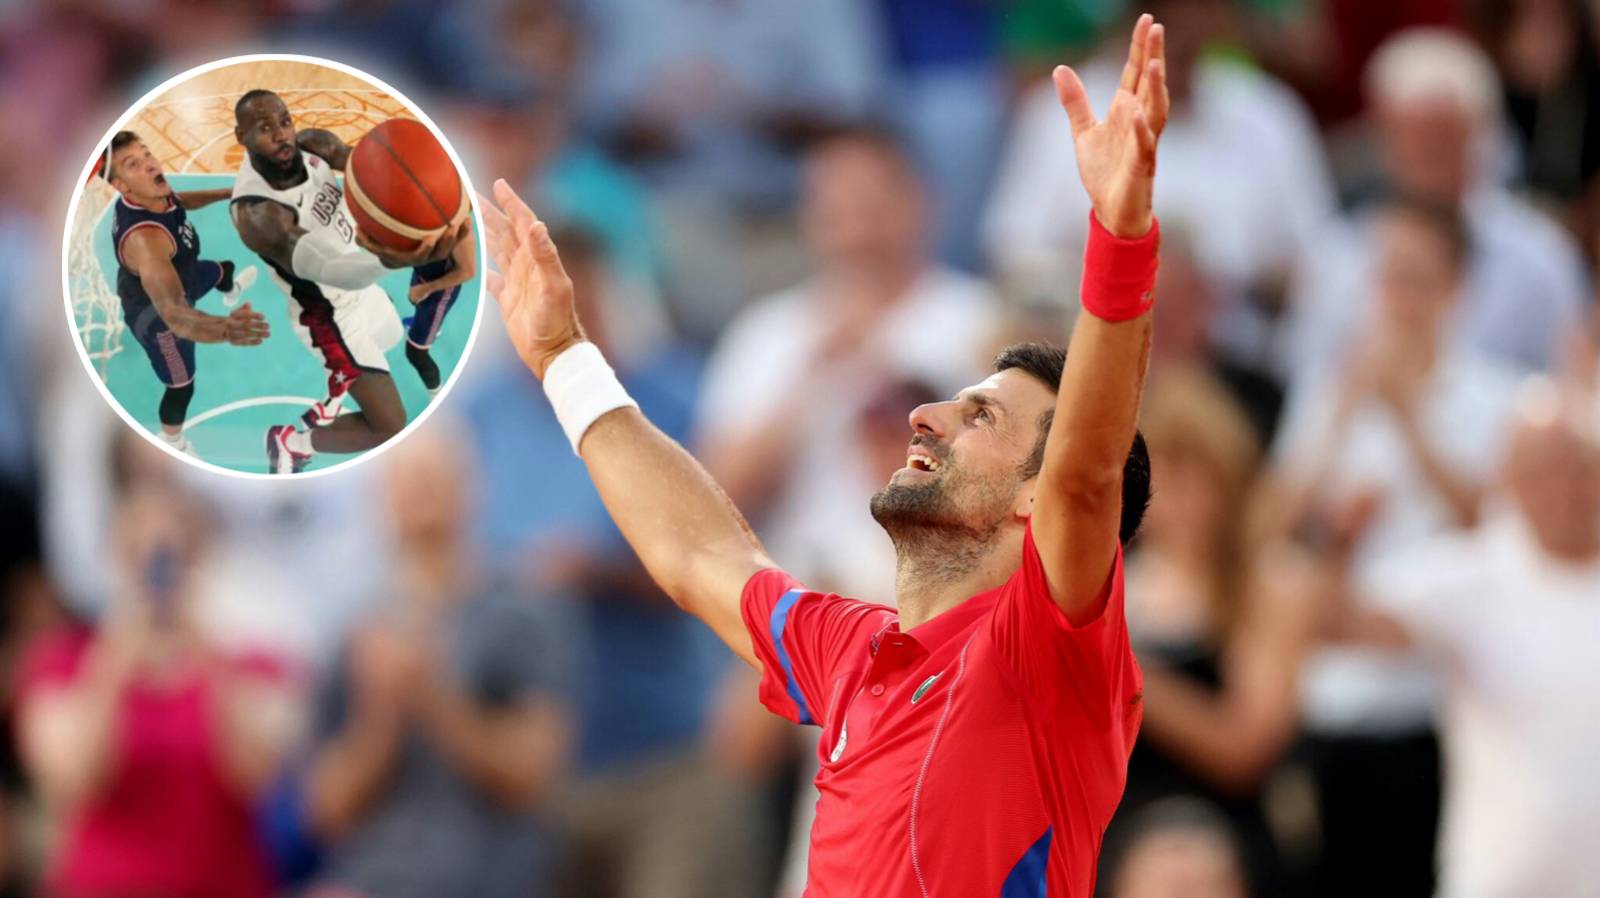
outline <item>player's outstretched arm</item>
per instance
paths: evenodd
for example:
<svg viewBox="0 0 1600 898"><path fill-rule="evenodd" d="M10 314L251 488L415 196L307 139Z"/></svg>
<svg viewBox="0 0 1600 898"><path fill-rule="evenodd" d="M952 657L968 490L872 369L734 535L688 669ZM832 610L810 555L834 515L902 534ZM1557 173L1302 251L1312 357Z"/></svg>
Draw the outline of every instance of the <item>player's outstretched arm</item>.
<svg viewBox="0 0 1600 898"><path fill-rule="evenodd" d="M299 130L296 141L301 150L313 153L326 161L335 170L344 172L352 148L331 132L325 129L312 128Z"/></svg>
<svg viewBox="0 0 1600 898"><path fill-rule="evenodd" d="M229 199L232 194L232 188L218 188L202 190L180 191L175 193L178 203L186 210L195 210L217 202Z"/></svg>
<svg viewBox="0 0 1600 898"><path fill-rule="evenodd" d="M269 336L269 327L263 316L246 303L235 308L226 316L215 316L196 309L186 301L182 282L170 259L171 237L156 228L138 228L128 233L121 248L123 262L136 274L162 320L180 338L203 343L228 343L241 346L258 345Z"/></svg>
<svg viewBox="0 0 1600 898"><path fill-rule="evenodd" d="M392 269L410 267L442 258L452 250L465 232L466 223L454 230L423 240L415 250L402 252L383 248L356 231L357 247L351 247L320 231L312 233L299 224L294 210L280 203L265 199L248 197L235 200L232 207L233 220L242 242L263 257L300 277L338 289L357 290L374 284Z"/></svg>
<svg viewBox="0 0 1600 898"><path fill-rule="evenodd" d="M1085 260L1083 306L1073 329L1053 421L1036 490L1032 525L1054 599L1074 624L1094 619L1118 548L1123 469L1134 435L1151 340L1150 290L1153 286L1157 235L1151 203L1157 143L1168 114L1163 29L1145 14L1136 24L1122 78L1105 120L1096 121L1081 81L1069 67L1058 67L1054 74L1056 89L1071 124L1080 176L1093 204L1091 234Z"/></svg>
<svg viewBox="0 0 1600 898"><path fill-rule="evenodd" d="M704 620L743 660L758 665L739 609L743 587L753 573L773 565L737 509L704 469L683 448L656 428L625 397L585 335L574 308L573 287L546 227L502 180L493 189L500 208L482 202L488 249L500 271L488 273L488 289L497 298L508 334L524 363L540 378L584 461L608 511L657 584L682 608Z"/></svg>

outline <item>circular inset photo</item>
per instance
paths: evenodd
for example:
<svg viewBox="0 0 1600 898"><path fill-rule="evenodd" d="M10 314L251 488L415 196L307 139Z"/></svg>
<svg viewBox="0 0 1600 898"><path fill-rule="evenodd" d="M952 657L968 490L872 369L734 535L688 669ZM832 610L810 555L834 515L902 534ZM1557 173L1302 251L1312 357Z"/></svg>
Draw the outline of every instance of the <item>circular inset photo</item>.
<svg viewBox="0 0 1600 898"><path fill-rule="evenodd" d="M320 474L341 468L396 440L424 417L452 382L470 349L480 311L482 258L471 186L453 148L419 108L383 82L340 63L302 56L264 55L223 59L177 75L145 96L112 126L85 167L68 216L63 275L67 309L85 365L109 402L130 425L173 454L215 470L251 476Z"/></svg>

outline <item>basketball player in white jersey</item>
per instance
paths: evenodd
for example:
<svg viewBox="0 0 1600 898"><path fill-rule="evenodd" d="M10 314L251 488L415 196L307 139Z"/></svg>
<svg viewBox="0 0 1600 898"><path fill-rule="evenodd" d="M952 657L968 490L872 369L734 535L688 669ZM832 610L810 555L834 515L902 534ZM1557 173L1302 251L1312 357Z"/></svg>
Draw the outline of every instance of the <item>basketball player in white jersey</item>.
<svg viewBox="0 0 1600 898"><path fill-rule="evenodd" d="M236 139L247 150L232 193L232 217L243 242L265 260L273 277L290 298L292 329L328 369L328 400L314 405L302 418L305 430L287 424L270 427L265 437L270 474L303 471L315 452L354 453L377 446L403 429L408 416L389 371L386 352L403 338L403 328L393 303L376 281L393 269L410 268L447 258L466 232L467 225L421 243L415 250L403 252L380 246L359 233L344 207L343 188L335 173L343 170L352 149L327 130L297 131L286 104L273 92L259 89L246 92L236 104ZM355 398L359 411L338 413L346 392Z"/></svg>

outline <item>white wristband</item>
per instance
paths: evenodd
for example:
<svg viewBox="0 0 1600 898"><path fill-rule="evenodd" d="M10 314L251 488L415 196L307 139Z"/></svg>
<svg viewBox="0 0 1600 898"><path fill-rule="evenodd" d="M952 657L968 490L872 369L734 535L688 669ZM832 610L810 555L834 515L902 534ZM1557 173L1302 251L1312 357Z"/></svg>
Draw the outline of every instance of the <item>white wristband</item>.
<svg viewBox="0 0 1600 898"><path fill-rule="evenodd" d="M628 395L598 348L593 343L585 341L571 346L555 358L546 369L543 386L561 426L576 453L587 429L601 416L618 408L637 407L637 402Z"/></svg>

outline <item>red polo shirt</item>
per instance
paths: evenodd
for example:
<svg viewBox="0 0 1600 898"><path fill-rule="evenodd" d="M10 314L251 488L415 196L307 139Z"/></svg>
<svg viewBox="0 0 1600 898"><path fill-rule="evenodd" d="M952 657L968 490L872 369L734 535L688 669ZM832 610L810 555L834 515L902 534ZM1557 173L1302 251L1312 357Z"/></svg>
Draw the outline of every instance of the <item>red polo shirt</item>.
<svg viewBox="0 0 1600 898"><path fill-rule="evenodd" d="M759 697L770 710L790 720L821 726L819 794L809 861L807 898L953 898L1091 895L1101 838L1124 788L1127 762L1141 718L1141 678L1130 647L1124 617L1121 551L1106 586L1103 611L1093 622L1075 628L1052 600L1029 526L1020 569L1006 582L908 631L901 631L893 608L806 590L781 570L761 570L745 586L741 607L764 671Z"/></svg>

